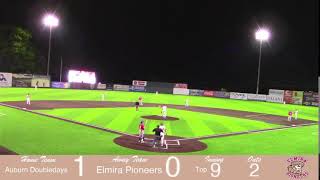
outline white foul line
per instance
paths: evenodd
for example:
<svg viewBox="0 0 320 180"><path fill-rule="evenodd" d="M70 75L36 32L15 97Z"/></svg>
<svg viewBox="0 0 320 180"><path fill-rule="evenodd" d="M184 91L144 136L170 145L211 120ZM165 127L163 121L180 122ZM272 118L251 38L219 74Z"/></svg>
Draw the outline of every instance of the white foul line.
<svg viewBox="0 0 320 180"><path fill-rule="evenodd" d="M261 116L268 115L270 114L257 114L255 115L247 115L244 117L256 117Z"/></svg>

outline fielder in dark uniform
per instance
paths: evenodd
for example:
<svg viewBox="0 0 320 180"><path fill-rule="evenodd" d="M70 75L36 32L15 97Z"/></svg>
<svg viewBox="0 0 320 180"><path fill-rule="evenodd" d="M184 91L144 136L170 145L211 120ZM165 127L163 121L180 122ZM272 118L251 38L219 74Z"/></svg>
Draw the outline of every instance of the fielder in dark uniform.
<svg viewBox="0 0 320 180"><path fill-rule="evenodd" d="M135 102L136 111L139 111L139 107L140 103L138 102L139 101Z"/></svg>
<svg viewBox="0 0 320 180"><path fill-rule="evenodd" d="M163 131L161 128L160 129L158 124L157 126L154 130L153 128L153 133L154 131L155 135L152 145L153 143L153 148L155 148L155 146L157 143L158 142L161 140L161 134Z"/></svg>

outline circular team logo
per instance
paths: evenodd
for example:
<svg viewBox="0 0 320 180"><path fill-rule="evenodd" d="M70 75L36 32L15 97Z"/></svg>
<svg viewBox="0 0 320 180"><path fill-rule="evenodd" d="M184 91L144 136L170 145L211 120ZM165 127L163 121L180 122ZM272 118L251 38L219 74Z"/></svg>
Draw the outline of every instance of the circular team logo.
<svg viewBox="0 0 320 180"><path fill-rule="evenodd" d="M302 157L293 157L291 158L290 158L286 161L290 164L289 165L287 168L288 170L287 175L292 178L295 179L300 179L305 177L308 176L309 173L304 170L304 168L307 162L307 160Z"/></svg>

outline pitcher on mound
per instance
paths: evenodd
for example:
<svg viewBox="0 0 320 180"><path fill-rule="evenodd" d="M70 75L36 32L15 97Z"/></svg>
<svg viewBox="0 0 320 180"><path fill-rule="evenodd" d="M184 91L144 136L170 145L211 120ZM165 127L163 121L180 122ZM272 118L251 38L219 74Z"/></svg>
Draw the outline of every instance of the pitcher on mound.
<svg viewBox="0 0 320 180"><path fill-rule="evenodd" d="M163 119L166 119L167 115L167 106L165 105L162 106L162 111L161 111Z"/></svg>

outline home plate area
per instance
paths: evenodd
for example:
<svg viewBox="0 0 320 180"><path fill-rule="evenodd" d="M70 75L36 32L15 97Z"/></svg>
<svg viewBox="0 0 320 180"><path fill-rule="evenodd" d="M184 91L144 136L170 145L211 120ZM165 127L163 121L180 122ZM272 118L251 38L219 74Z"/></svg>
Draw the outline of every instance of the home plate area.
<svg viewBox="0 0 320 180"><path fill-rule="evenodd" d="M149 151L154 152L173 153L201 151L207 148L207 145L197 140L191 139L185 139L180 137L172 136L165 136L165 145L163 146L160 145L160 141L157 141L157 143L155 147L153 147L153 142L154 136L152 135L145 135L145 139L143 143L139 142L139 140L138 136L132 135L124 135L114 139L114 142L119 145L128 148L138 150Z"/></svg>

